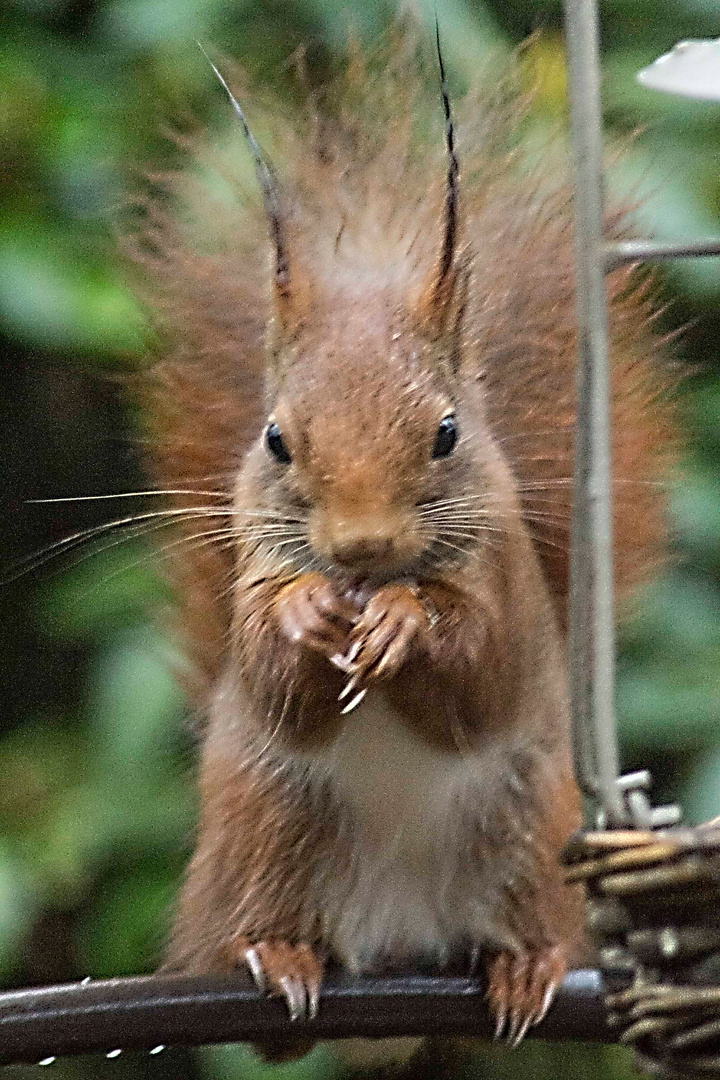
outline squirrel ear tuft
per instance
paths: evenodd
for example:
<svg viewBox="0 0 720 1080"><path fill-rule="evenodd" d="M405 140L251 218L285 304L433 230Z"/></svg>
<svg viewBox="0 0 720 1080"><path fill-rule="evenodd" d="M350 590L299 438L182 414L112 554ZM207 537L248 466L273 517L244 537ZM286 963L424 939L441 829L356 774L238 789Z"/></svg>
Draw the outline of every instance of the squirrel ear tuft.
<svg viewBox="0 0 720 1080"><path fill-rule="evenodd" d="M239 120L254 162L256 174L261 191L268 223L268 230L273 252L273 286L274 308L269 354L275 358L283 341L294 336L299 321L298 310L298 297L294 295L295 287L291 279L286 230L277 177L272 166L263 153L249 126L244 112L232 93L226 81L199 41L198 46L210 65L226 93Z"/></svg>
<svg viewBox="0 0 720 1080"><path fill-rule="evenodd" d="M463 307L463 301L458 299L458 292L463 293L462 283L465 279L465 272L457 264L458 235L459 221L458 213L459 193L459 163L455 147L455 137L453 120L440 41L439 23L436 13L436 45L439 69L441 97L445 121L445 140L447 156L446 188L443 209L443 238L439 257L422 299L423 314L435 332L440 333L453 322L453 312L457 313L458 303Z"/></svg>

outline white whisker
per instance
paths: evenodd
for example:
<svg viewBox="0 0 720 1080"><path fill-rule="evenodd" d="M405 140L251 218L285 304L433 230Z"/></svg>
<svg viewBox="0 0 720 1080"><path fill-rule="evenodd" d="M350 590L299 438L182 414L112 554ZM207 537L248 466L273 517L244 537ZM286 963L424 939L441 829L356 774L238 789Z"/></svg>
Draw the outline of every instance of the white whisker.
<svg viewBox="0 0 720 1080"><path fill-rule="evenodd" d="M33 505L84 502L141 497L176 495L192 495L227 499L229 494L225 491L209 490L202 490L187 488L171 489L154 489L117 493L102 494L81 496L31 499L25 500L26 504Z"/></svg>

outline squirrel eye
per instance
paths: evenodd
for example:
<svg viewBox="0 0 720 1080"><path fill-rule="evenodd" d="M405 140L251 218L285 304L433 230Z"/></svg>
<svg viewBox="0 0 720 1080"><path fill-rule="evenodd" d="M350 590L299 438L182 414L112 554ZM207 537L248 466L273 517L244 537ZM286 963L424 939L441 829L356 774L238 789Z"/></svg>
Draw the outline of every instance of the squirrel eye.
<svg viewBox="0 0 720 1080"><path fill-rule="evenodd" d="M284 442L278 424L274 423L270 423L266 431L266 441L268 448L273 455L280 463L287 464L291 463L292 458Z"/></svg>
<svg viewBox="0 0 720 1080"><path fill-rule="evenodd" d="M441 421L437 431L432 453L432 458L438 458L447 457L453 451L457 438L457 423L455 415L451 414L444 417Z"/></svg>

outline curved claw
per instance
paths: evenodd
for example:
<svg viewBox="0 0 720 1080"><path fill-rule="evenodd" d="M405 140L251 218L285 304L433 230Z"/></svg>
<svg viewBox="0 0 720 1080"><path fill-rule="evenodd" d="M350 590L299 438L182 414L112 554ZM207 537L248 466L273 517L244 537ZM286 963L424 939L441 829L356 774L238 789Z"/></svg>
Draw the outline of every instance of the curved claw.
<svg viewBox="0 0 720 1080"><path fill-rule="evenodd" d="M291 1021L314 1019L318 1012L322 977L322 965L309 945L304 943L294 944L278 939L271 939L255 942L242 938L237 940L233 950L235 957L242 959L247 966L259 991L270 996L280 996L285 1000Z"/></svg>
<svg viewBox="0 0 720 1080"><path fill-rule="evenodd" d="M319 979L315 980L311 980L308 984L308 996L307 1000L308 1004L307 1013L309 1019L315 1019L318 1013L320 1000L320 992L321 984Z"/></svg>
<svg viewBox="0 0 720 1080"><path fill-rule="evenodd" d="M355 686L372 680L390 677L405 663L416 648L418 640L428 625L427 613L415 595L407 586L395 584L382 587L371 597L350 633L350 646L346 655L352 677L344 689L342 697L347 696Z"/></svg>
<svg viewBox="0 0 720 1080"><path fill-rule="evenodd" d="M545 1017L553 1001L558 988L558 982L554 981L548 984L545 991L545 995L539 1011L532 1023L534 1026L540 1023Z"/></svg>
<svg viewBox="0 0 720 1080"><path fill-rule="evenodd" d="M304 983L301 978L286 976L281 976L278 981L283 992L288 1006L291 1021L294 1021L305 1018L307 1014L307 994Z"/></svg>
<svg viewBox="0 0 720 1080"><path fill-rule="evenodd" d="M495 1013L496 1023L493 1037L496 1042L502 1037L505 1029L507 1018L507 1010L502 1006L499 1005Z"/></svg>
<svg viewBox="0 0 720 1080"><path fill-rule="evenodd" d="M259 992L265 994L267 987L263 966L256 948L251 947L246 949L244 954L244 958Z"/></svg>
<svg viewBox="0 0 720 1080"><path fill-rule="evenodd" d="M522 1041L533 1021L532 1015L527 1015L523 1017L522 1013L518 1011L513 1011L507 1036L507 1041L509 1049L515 1049Z"/></svg>
<svg viewBox="0 0 720 1080"><path fill-rule="evenodd" d="M539 1024L547 1013L566 968L563 951L558 947L549 947L532 953L518 954L504 952L497 954L490 963L487 996L490 1010L496 1021L494 1038L498 1039L504 1035L510 1048L516 1048L522 1041L530 1027Z"/></svg>

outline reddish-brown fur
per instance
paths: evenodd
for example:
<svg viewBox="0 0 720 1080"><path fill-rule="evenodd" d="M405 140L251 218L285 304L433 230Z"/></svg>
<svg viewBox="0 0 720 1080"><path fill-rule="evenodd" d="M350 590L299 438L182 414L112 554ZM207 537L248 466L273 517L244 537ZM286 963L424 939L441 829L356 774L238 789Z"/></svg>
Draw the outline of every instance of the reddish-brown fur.
<svg viewBox="0 0 720 1080"><path fill-rule="evenodd" d="M559 163L524 172L508 112L474 98L459 120L460 237L449 278L438 281L445 165L441 135L414 132L413 121L433 117L407 34L373 72L357 56L328 96L328 119L313 115L298 135L281 125L283 152L278 161L290 271L288 294L272 294L267 222L256 205L221 214L222 249L207 255L163 209L151 208L152 227L138 257L155 279L154 303L168 352L143 378L154 442L151 460L162 487L217 492L167 497L170 507L225 512L180 523L172 559L181 631L195 666L194 699L209 719L203 746L199 834L170 951L170 966L193 971L259 964L269 988L284 993L292 1011L307 1012L318 981L305 946L359 968L408 963L412 926L384 939L375 914L344 910L364 894L356 866L374 866L386 835L330 752L353 730L338 701L349 676L370 694L357 722L394 739L457 784L458 823L451 843L445 824L429 843L452 850L442 888L459 911L477 879L484 929L470 943L490 951L490 1001L500 1024L506 1014L512 1038L537 1016L582 938L580 899L562 884L556 856L580 817L570 758L562 631L567 608L575 349L570 214L564 186L550 183ZM613 372L616 580L622 598L656 565L662 550L667 422L646 287L625 269L610 276ZM270 508L270 525L280 512L303 520L302 547L284 552L265 539L210 535L230 523L239 529ZM449 498L484 511L485 534L470 513L431 558L424 556L432 523L417 507ZM429 460L433 434L449 407L461 417L459 452L446 466ZM430 849L412 839L398 857L398 873L425 884ZM271 412L293 456L290 471L273 462L261 434ZM448 948L463 945L431 898L421 914ZM484 779L456 779L468 761ZM339 655L352 658L346 673L332 663Z"/></svg>

